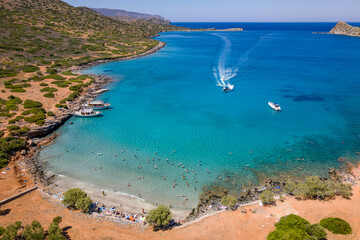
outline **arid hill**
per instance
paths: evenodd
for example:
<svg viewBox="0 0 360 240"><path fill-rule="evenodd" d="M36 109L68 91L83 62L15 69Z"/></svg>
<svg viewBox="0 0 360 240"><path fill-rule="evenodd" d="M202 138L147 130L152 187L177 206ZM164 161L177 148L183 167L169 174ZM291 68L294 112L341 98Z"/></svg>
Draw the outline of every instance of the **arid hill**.
<svg viewBox="0 0 360 240"><path fill-rule="evenodd" d="M354 27L344 22L339 21L336 25L335 27L330 30L329 34L344 35L358 37L360 37L360 27Z"/></svg>

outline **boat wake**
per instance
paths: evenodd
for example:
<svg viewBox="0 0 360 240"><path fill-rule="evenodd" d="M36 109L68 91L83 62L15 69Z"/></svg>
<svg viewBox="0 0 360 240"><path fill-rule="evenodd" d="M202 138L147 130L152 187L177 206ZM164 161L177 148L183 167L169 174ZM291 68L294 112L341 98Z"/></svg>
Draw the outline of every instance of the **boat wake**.
<svg viewBox="0 0 360 240"><path fill-rule="evenodd" d="M219 86L223 88L223 89L232 90L235 86L230 83L230 79L231 79L237 75L238 68L234 67L227 67L226 65L226 61L231 51L231 42L227 37L217 34L212 34L215 35L221 38L224 42L224 48L221 55L220 55L217 68L214 67L213 70L214 76L217 81L217 86Z"/></svg>
<svg viewBox="0 0 360 240"><path fill-rule="evenodd" d="M255 60L249 59L249 54L256 48L257 48L262 41L266 36L260 37L256 44L249 49L241 56L236 64L232 66L228 66L227 60L231 52L232 45L230 40L225 36L213 32L213 35L217 36L224 41L224 47L222 52L219 58L217 67L213 67L213 73L215 78L217 82L217 86L223 87L223 91L233 90L234 88L235 77L242 78L250 72L252 68L251 66L255 64Z"/></svg>

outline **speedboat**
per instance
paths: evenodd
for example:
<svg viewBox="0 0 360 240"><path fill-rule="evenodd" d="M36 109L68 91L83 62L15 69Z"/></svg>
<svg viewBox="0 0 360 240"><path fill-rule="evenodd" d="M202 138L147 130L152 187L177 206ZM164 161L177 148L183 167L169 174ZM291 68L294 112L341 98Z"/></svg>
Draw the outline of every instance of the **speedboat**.
<svg viewBox="0 0 360 240"><path fill-rule="evenodd" d="M281 111L281 108L279 104L275 103L269 101L268 104L273 110L277 111Z"/></svg>
<svg viewBox="0 0 360 240"><path fill-rule="evenodd" d="M222 92L223 91L225 92L230 91L234 89L234 86L232 85L225 85L227 86L223 86Z"/></svg>
<svg viewBox="0 0 360 240"><path fill-rule="evenodd" d="M83 107L95 109L93 110L101 110L108 109L110 107L110 103L106 103L102 101L91 101L87 102L87 103L83 105Z"/></svg>
<svg viewBox="0 0 360 240"><path fill-rule="evenodd" d="M78 117L87 118L100 116L103 114L99 111L95 111L91 108L84 108L82 109L78 110L80 111L76 111L75 110L74 115Z"/></svg>

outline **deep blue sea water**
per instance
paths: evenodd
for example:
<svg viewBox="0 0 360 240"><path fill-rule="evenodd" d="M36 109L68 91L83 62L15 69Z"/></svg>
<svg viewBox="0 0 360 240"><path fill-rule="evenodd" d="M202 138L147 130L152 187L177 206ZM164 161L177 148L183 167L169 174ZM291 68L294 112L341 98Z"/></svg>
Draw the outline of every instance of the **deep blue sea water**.
<svg viewBox="0 0 360 240"><path fill-rule="evenodd" d="M201 28L215 27L219 28L244 27L244 32L174 32L162 33L157 39L167 43L166 47L152 55L131 60L107 63L87 69L85 73L105 74L114 77L115 81L109 86L111 90L98 98L111 102L113 109L103 111L104 117L89 119L72 118L73 125L67 124L59 130L60 134L55 143L43 150L40 157L49 163L49 168L53 171L110 191L115 190L135 195L154 203L162 203L184 208L194 207L203 184L221 183L236 191L249 182L257 183L260 175L275 176L286 172L301 176L308 174L325 175L329 167L340 167L338 157L354 161L358 159L356 153L360 151L360 38L311 33L328 31L336 23L175 23L183 26ZM221 76L225 79L231 77L227 83L235 86L233 91L223 92L221 87L216 85ZM267 106L268 101L278 102L282 106L283 112L275 112ZM187 195L189 200L185 203L181 195Z"/></svg>

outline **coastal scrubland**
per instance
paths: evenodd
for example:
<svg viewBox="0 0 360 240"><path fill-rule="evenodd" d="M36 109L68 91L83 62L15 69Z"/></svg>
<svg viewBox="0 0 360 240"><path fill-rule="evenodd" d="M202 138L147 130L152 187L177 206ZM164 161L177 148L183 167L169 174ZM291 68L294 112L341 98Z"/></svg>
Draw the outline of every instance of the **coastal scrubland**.
<svg viewBox="0 0 360 240"><path fill-rule="evenodd" d="M64 109L68 108L68 104L77 98L96 80L92 77L71 72L72 67L99 60L120 59L138 55L146 52L158 45L159 41L149 38L159 32L180 29L176 26L156 24L150 21L142 20L127 22L104 16L91 9L84 7L76 8L60 0L0 0L0 127L1 135L0 166L4 168L15 151L26 147L21 137L26 137L28 131L35 127L42 126L62 115ZM18 125L19 129L9 129L8 125ZM33 101L31 106L26 104L30 101Z"/></svg>

